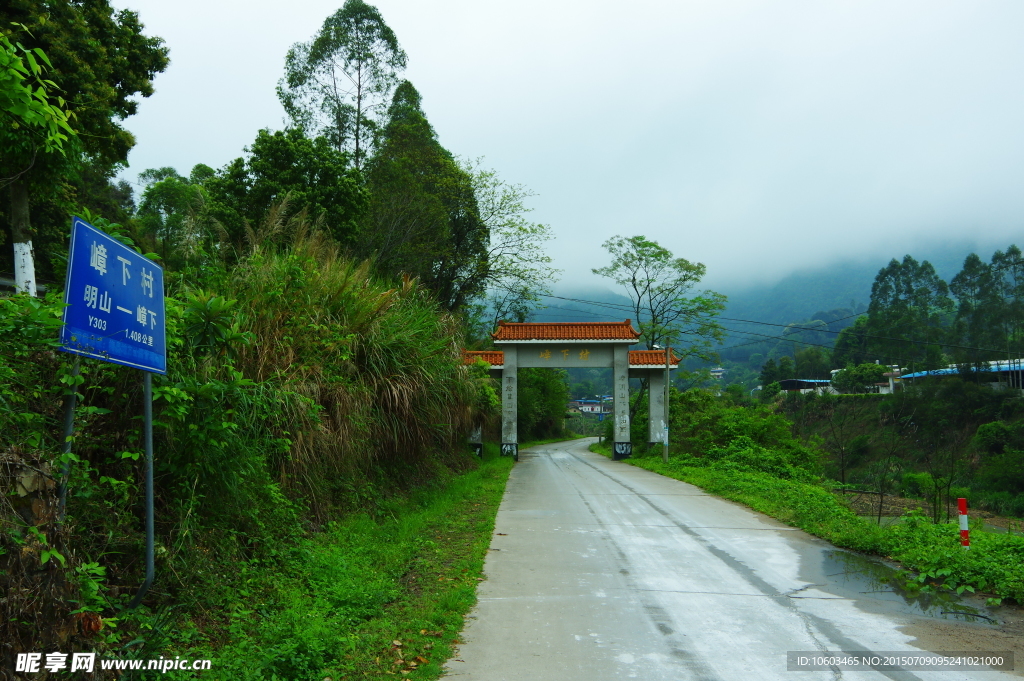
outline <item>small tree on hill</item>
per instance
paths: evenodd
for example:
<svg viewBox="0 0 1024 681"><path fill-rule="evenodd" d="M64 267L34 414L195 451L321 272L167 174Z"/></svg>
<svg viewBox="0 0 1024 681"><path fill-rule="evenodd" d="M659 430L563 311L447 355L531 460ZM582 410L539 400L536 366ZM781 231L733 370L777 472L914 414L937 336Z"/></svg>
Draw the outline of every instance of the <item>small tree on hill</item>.
<svg viewBox="0 0 1024 681"><path fill-rule="evenodd" d="M865 363L855 366L850 366L838 372L832 380L833 387L842 392L849 393L867 393L875 384L884 381L884 373L890 371L889 366L871 363Z"/></svg>

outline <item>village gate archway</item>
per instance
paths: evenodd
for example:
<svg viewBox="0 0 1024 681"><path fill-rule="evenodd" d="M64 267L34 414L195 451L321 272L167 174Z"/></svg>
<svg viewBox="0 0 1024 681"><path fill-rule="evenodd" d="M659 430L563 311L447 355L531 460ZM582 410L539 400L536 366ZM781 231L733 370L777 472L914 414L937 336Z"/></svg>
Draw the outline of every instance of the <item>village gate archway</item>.
<svg viewBox="0 0 1024 681"><path fill-rule="evenodd" d="M628 319L622 322L548 323L519 323L500 321L497 331L491 335L499 351L465 351L464 356L468 364L480 358L491 364L491 375L500 381L502 405L502 454L518 458L517 410L518 406L518 369L538 367L549 368L611 368L613 372L613 457L617 460L628 458L632 452L630 433L628 388L630 378L648 378L650 414L648 433L648 443L664 442L667 433L668 407L664 400L664 385L666 369L666 352L658 350L629 351L629 347L639 340L640 335ZM672 355L667 369L672 370L678 368L678 358ZM479 443L479 434L474 434L474 441Z"/></svg>

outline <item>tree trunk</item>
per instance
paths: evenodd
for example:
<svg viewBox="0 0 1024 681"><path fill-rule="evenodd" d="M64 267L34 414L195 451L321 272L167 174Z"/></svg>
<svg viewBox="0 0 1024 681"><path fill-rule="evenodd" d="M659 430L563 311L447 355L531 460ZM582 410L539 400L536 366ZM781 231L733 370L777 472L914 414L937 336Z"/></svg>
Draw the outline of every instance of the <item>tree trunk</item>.
<svg viewBox="0 0 1024 681"><path fill-rule="evenodd" d="M27 181L23 178L19 178L10 185L10 209L11 227L14 255L15 284L17 292L26 292L33 296L36 296L36 282L32 244L31 239L32 235L29 217L29 201Z"/></svg>

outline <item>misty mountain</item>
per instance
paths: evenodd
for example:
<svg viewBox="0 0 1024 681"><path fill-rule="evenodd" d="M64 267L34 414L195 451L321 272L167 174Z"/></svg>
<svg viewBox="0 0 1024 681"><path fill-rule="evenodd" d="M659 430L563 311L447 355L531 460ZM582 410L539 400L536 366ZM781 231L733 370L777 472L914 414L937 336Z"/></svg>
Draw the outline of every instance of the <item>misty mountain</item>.
<svg viewBox="0 0 1024 681"><path fill-rule="evenodd" d="M856 315L866 311L873 282L877 274L892 258L901 259L906 253L896 253L888 257L852 260L797 270L770 285L724 288L719 289L730 298L720 321L728 332L720 348L722 363L730 368L730 380L756 385L756 373L763 359L776 355L791 355L798 349L817 346L831 347L838 331L852 324ZM583 287L563 285L555 289L554 296L543 299L547 307L532 314L530 321L567 321L571 322L618 321L633 316L628 297L609 288L598 286ZM1004 248L1010 244L985 248L972 248L970 244L947 244L913 250L910 254L919 261L927 260L932 263L940 277L948 282L959 272L967 255L976 251L986 262L997 248ZM815 325L815 330L799 330L783 326L804 323L820 319L825 325ZM753 324L740 320L750 320L762 324Z"/></svg>
<svg viewBox="0 0 1024 681"><path fill-rule="evenodd" d="M728 306L722 317L786 324L810 319L816 312L844 308L855 310L865 309L870 300L871 287L876 275L893 258L901 260L906 253L892 253L890 258L875 258L841 262L797 270L771 285L728 288L722 290L729 298ZM909 254L919 261L928 260L936 268L937 274L947 282L959 272L966 257L973 251L987 261L997 248L1004 248L1010 244L977 250L963 244L938 244Z"/></svg>

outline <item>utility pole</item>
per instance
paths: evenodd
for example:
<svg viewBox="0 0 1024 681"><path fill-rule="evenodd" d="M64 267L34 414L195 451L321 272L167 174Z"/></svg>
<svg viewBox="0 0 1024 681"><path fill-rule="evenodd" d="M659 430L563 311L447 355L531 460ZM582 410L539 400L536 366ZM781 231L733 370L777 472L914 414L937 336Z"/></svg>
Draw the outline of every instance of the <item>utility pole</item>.
<svg viewBox="0 0 1024 681"><path fill-rule="evenodd" d="M665 353L665 371L664 402L663 413L665 419L663 437L663 460L666 464L669 460L669 388L670 374L670 362L671 352L670 347L666 346Z"/></svg>

